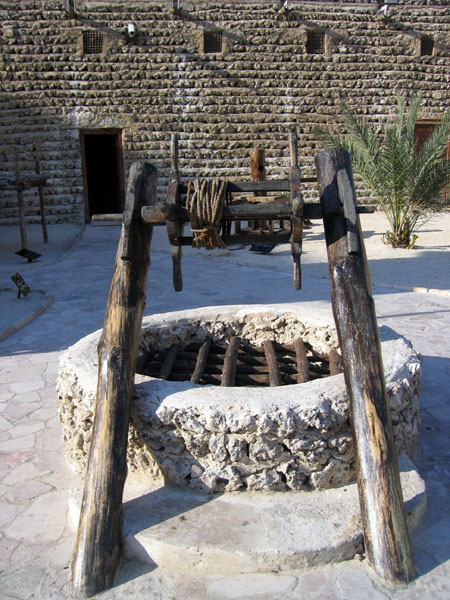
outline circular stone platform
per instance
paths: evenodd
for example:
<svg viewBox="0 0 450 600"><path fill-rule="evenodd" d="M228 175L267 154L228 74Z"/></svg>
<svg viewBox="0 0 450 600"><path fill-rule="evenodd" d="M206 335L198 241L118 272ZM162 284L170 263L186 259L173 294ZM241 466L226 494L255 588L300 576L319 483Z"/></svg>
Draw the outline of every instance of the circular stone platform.
<svg viewBox="0 0 450 600"><path fill-rule="evenodd" d="M145 484L127 481L124 498L124 521L122 529L125 553L129 557L178 572L180 568L206 573L222 574L277 571L316 566L350 559L363 550L363 542L357 488L355 483L333 489L309 492L254 492L223 494L208 494L168 487L150 488ZM401 454L399 463L402 487L410 532L418 525L426 511L425 485L407 456ZM72 488L69 513L71 527L77 528L82 489L79 483Z"/></svg>
<svg viewBox="0 0 450 600"><path fill-rule="evenodd" d="M267 388L223 387L198 385L137 375L131 414L128 450L129 472L154 484L163 482L201 491L218 492L271 490L276 491L327 489L348 483L355 475L354 456L344 378L342 374L305 383ZM142 355L150 348L168 348L174 343L184 344L193 340L202 341L206 336L227 341L235 335L257 345L268 339L282 343L290 343L298 337L324 354L337 345L334 323L330 312L318 315L314 307L303 305L295 311L288 304L275 306L218 307L168 313L145 318L141 330L140 350ZM79 471L84 467L90 441L97 377L97 347L100 331L85 338L67 350L61 358L58 388L66 454L72 466ZM420 377L420 359L408 341L388 328L381 328L380 332L391 417L397 451L409 453L418 439L418 400Z"/></svg>

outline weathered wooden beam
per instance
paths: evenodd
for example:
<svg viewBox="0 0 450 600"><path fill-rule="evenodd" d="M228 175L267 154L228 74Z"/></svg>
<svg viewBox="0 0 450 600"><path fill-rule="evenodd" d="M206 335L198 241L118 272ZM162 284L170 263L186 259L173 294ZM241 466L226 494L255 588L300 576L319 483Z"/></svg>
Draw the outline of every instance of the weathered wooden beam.
<svg viewBox="0 0 450 600"><path fill-rule="evenodd" d="M123 213L106 213L102 214L93 214L91 218L92 222L97 221L101 222L106 221L122 221L123 217Z"/></svg>
<svg viewBox="0 0 450 600"><path fill-rule="evenodd" d="M395 582L408 581L414 577L415 573L411 552L396 453L393 440L375 309L369 282L366 276L367 267L359 221L357 227L359 251L348 251L346 219L339 213L340 201L337 179L339 170L345 170L352 187L353 201L354 197L353 181L348 153L343 151L332 150L319 153L316 159L316 167L324 216L324 221L332 294L333 309L342 356L345 378L348 392L357 466L357 475L365 544L369 561L380 577Z"/></svg>
<svg viewBox="0 0 450 600"><path fill-rule="evenodd" d="M155 201L157 174L155 167L145 163L134 163L130 169L122 229L105 316L103 331L98 347L99 362L96 407L79 524L72 562L72 584L76 595L88 598L112 586L119 553L122 497L127 468L126 459L129 410L132 395L140 330L145 301L145 289L152 233L152 227L143 223L140 217L142 205Z"/></svg>
<svg viewBox="0 0 450 600"><path fill-rule="evenodd" d="M182 247L180 241L183 231L183 221L179 219L177 220L168 220L166 223L167 231L171 248L172 263L173 269L173 285L175 291L182 291L183 284L182 277L181 261L182 257ZM169 176L169 183L167 191L167 201L169 205L176 207L179 203L179 187L181 180L179 169L179 153L178 136L172 133L171 140L171 168Z"/></svg>
<svg viewBox="0 0 450 600"><path fill-rule="evenodd" d="M222 376L221 386L228 387L235 385L236 372L237 360L239 350L240 342L239 338L236 336L232 336L228 345L225 355Z"/></svg>
<svg viewBox="0 0 450 600"><path fill-rule="evenodd" d="M255 243L276 244L280 244L289 242L291 237L291 233L259 234L256 232L246 234L240 233L221 237L226 244L242 244L249 245ZM179 239L182 246L192 246L193 236L184 236Z"/></svg>
<svg viewBox="0 0 450 600"><path fill-rule="evenodd" d="M167 380L170 375L179 350L179 344L172 344L168 352L160 369L159 376L160 379Z"/></svg>
<svg viewBox="0 0 450 600"><path fill-rule="evenodd" d="M335 348L332 348L329 353L329 365L330 375L336 375L342 373L343 369L342 368L342 362L341 357Z"/></svg>
<svg viewBox="0 0 450 600"><path fill-rule="evenodd" d="M273 342L270 340L265 340L263 344L268 366L269 371L270 387L278 386L282 385L281 375L276 352L274 346Z"/></svg>
<svg viewBox="0 0 450 600"><path fill-rule="evenodd" d="M27 232L25 214L25 207L23 193L22 183L22 179L18 155L16 155L15 160L15 168L16 186L18 197L18 201L19 217L21 240L22 248L26 249L28 245Z"/></svg>
<svg viewBox="0 0 450 600"><path fill-rule="evenodd" d="M305 344L301 338L297 338L294 343L295 353L296 353L297 371L297 383L302 383L306 382L310 380L309 365L307 357L306 348Z"/></svg>
<svg viewBox="0 0 450 600"><path fill-rule="evenodd" d="M45 202L44 195L44 191L43 191L45 183L39 182L37 185L40 205L41 227L42 227L43 239L44 243L48 243L48 235L46 217ZM38 156L35 156L35 169L38 180L40 177L40 161Z"/></svg>
<svg viewBox="0 0 450 600"><path fill-rule="evenodd" d="M247 181L243 182L229 181L227 183L227 192L232 193L253 193L256 195L262 195L262 192L290 192L290 183L289 179L272 179L264 181ZM311 178L301 178L301 183L317 183L317 179L313 177ZM187 190L187 186L184 184L180 184L180 194L186 194Z"/></svg>
<svg viewBox="0 0 450 600"><path fill-rule="evenodd" d="M194 371L190 379L190 383L198 383L202 377L204 373L205 368L211 343L211 338L207 337L204 341L200 349L198 354Z"/></svg>
<svg viewBox="0 0 450 600"><path fill-rule="evenodd" d="M252 182L262 182L266 181L265 156L265 150L262 148L257 148L252 150L250 157L250 173ZM253 224L253 227L262 229L266 227L266 220L261 220ZM264 191L261 197L264 197Z"/></svg>
<svg viewBox="0 0 450 600"><path fill-rule="evenodd" d="M301 289L301 263L304 205L301 191L300 178L300 169L298 165L298 141L297 134L294 130L289 136L290 168L290 184L291 206L292 211L291 220L292 235L291 236L291 252L293 259L293 283L295 291Z"/></svg>
<svg viewBox="0 0 450 600"><path fill-rule="evenodd" d="M265 203L237 205L231 204L223 207L222 220L241 220L245 221L259 219L290 219L292 214L292 210L290 202L281 203L277 202L272 203L269 202ZM166 223L166 220L176 220L181 219L185 222L189 222L189 215L185 208L173 206L167 203L159 203L151 207L144 207L142 210L142 218L144 222L156 225L162 225ZM323 219L323 214L321 204L312 202L303 204L303 219ZM361 206L357 206L356 210L358 214L363 213L374 213L373 207ZM343 207L336 208L336 215L343 215Z"/></svg>

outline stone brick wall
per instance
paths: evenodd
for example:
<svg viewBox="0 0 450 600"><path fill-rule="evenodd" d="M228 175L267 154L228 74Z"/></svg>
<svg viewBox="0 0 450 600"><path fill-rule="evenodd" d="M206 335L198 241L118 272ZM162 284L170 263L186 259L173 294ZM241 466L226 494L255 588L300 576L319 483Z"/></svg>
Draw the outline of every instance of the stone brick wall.
<svg viewBox="0 0 450 600"><path fill-rule="evenodd" d="M48 178L46 200L49 222L78 221L85 219L79 129L118 128L122 130L125 178L131 162L142 158L153 162L160 170L159 191L164 192L168 170L170 133L180 134L180 166L184 177L220 175L239 179L248 178L250 149L265 147L268 178L286 177L288 168L287 133L295 128L299 134L301 161L304 175L311 175L317 146L311 131L315 124L339 122L339 103L346 100L379 127L395 111L396 93L408 96L420 90L424 97L421 119L438 119L449 103L450 8L445 0L402 0L392 7L388 24L377 19L378 2L290 1L288 13L279 14L279 1L181 1L182 11L175 15L171 1L101 1L77 0L75 18L69 18L64 0L0 1L0 74L1 86L0 123L0 179L14 178L14 156L18 152L25 175L33 173L33 147L42 154L42 169ZM0 199L0 224L17 223L17 200L15 192L2 191ZM101 54L83 54L83 31L101 31L105 42ZM223 33L222 53L203 53L203 34L209 30ZM325 33L324 54L307 53L307 36L310 31ZM35 189L25 192L28 220L38 220L38 198ZM420 41L422 34L434 37L433 55L420 56ZM136 26L136 37L127 40L126 27L130 21ZM312 188L308 195L318 196Z"/></svg>

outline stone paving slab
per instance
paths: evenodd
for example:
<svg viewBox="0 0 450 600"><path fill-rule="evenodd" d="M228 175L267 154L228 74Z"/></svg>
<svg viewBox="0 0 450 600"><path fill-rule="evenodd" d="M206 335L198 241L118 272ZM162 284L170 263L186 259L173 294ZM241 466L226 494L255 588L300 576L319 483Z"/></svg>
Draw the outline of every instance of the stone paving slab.
<svg viewBox="0 0 450 600"><path fill-rule="evenodd" d="M71 597L66 577L75 534L66 526L67 498L72 476L62 460L61 430L56 417L57 405L55 383L60 353L79 339L101 327L116 253L119 227L87 227L74 253L62 261L26 273L31 286L50 292L55 300L40 316L0 342L0 457L0 598L17 600L40 599L62 600ZM450 512L450 346L450 299L443 296L376 287L374 291L379 324L388 326L410 339L423 357L421 407L421 448L414 460L427 487L427 510L423 521L411 538L418 578L406 586L392 586L378 579L364 561L352 560L334 565L276 573L219 575L214 573L199 577L180 566L176 573L170 572L161 564L124 561L118 571L114 588L97 597L105 600L151 598L166 600L207 600L235 598L325 600L361 599L428 600L447 600L450 596L450 534L447 516ZM305 272L304 289L298 293L292 290L291 269L278 271L260 266L240 266L213 257L187 256L183 263L185 290L182 294L172 292L171 255L154 250L149 276L146 314L206 306L242 303L307 303L320 309L330 305L329 283ZM442 282L448 290L448 274L442 262ZM0 287L9 287L6 275L0 278Z"/></svg>
<svg viewBox="0 0 450 600"><path fill-rule="evenodd" d="M334 489L304 492L253 492L211 495L174 488L153 486L132 480L127 482L124 493L124 551L127 558L149 563L156 562L175 572L181 564L188 571L204 576L212 573L233 575L237 572L246 573L263 573L318 566L350 559L362 551L363 546L357 486L354 482ZM414 465L406 455L399 455L399 464L404 501L410 531L416 530L422 519L426 508L425 486ZM83 487L81 480L75 479L69 495L69 521L75 532L78 524Z"/></svg>

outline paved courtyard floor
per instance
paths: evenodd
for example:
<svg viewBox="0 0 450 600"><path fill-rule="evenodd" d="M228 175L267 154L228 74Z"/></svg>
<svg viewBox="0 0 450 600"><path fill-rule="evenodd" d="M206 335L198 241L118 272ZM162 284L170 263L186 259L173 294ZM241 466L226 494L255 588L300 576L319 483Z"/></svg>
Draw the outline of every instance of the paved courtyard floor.
<svg viewBox="0 0 450 600"><path fill-rule="evenodd" d="M59 599L71 598L68 582L69 564L75 536L66 521L68 492L72 475L64 462L57 408L56 382L59 354L82 337L102 327L120 229L118 225L88 225L82 232L76 227L62 233L53 226L49 229L50 245L38 262L28 264L11 258L10 227L0 231L0 249L0 332L4 334L0 347L0 600ZM365 215L363 221L379 325L387 325L409 339L423 358L421 406L421 443L414 460L426 483L428 504L425 519L411 537L418 577L407 586L392 586L379 579L362 559L306 570L221 577L213 572L200 576L182 569L171 573L163 566L123 560L113 588L97 597L102 599L223 600L240 599L301 600L448 600L450 593L450 214L445 212L426 224L415 251L394 251L381 244L381 233L385 225L381 215ZM317 224L305 235L303 290L292 290L289 246L280 246L268 255L253 255L246 247L223 253L186 251L183 263L184 291L178 294L172 290L171 261L163 228L155 230L147 289L146 315L203 306L290 303L301 306L303 302L321 309L331 304L321 224ZM21 304L23 314L17 314L17 300L10 277L18 269L32 289L41 291L34 304Z"/></svg>

